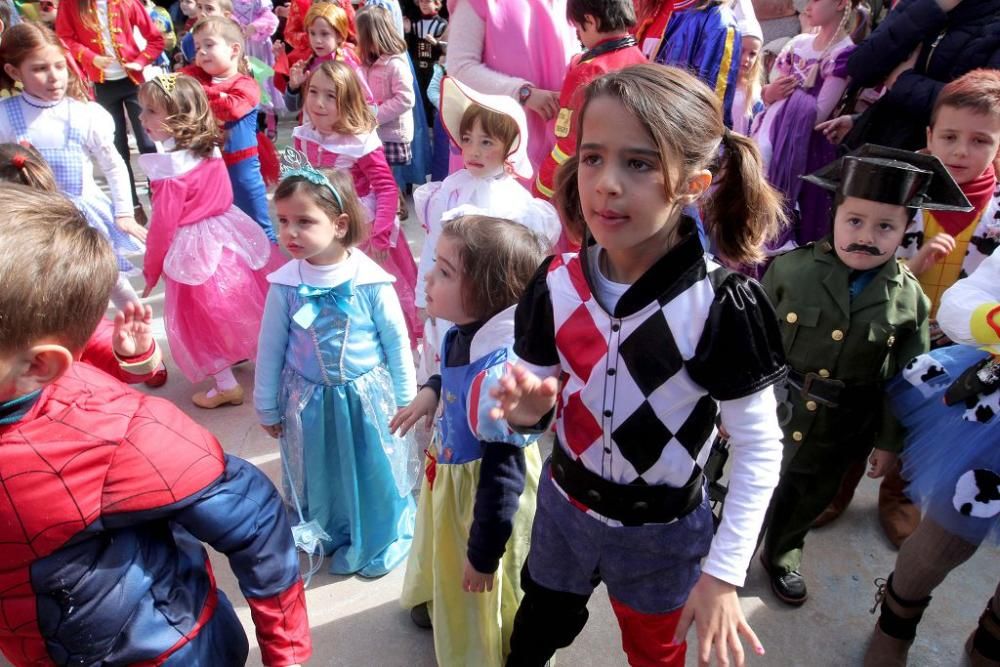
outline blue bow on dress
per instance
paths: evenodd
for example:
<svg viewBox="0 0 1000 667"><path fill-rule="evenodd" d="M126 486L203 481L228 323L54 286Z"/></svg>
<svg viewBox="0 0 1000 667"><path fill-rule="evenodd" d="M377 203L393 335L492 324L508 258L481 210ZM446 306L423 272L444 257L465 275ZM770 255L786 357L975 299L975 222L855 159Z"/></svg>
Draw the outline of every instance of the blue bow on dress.
<svg viewBox="0 0 1000 667"><path fill-rule="evenodd" d="M346 314L353 293L353 280L349 280L332 287L315 287L301 283L297 289L298 295L309 300L293 315L293 320L303 328L308 328L313 323L320 312L320 300L327 297L331 297L336 308Z"/></svg>

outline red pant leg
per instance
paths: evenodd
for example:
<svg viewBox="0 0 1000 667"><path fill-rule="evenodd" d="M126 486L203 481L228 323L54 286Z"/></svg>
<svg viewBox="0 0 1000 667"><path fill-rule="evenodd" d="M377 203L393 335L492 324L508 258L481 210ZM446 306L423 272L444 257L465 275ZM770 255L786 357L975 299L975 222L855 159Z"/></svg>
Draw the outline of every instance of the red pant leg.
<svg viewBox="0 0 1000 667"><path fill-rule="evenodd" d="M632 667L684 667L687 642L676 644L672 642L682 611L678 609L673 612L661 614L643 614L616 600L612 597L610 601L621 628L623 648Z"/></svg>

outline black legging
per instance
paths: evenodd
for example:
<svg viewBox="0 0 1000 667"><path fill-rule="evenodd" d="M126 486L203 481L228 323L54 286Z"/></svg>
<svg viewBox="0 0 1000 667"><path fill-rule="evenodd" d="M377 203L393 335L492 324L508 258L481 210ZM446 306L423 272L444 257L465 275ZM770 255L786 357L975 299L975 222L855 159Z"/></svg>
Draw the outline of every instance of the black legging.
<svg viewBox="0 0 1000 667"><path fill-rule="evenodd" d="M133 202L133 206L139 205L139 200L135 185L135 180L130 160L125 113L127 111L138 149L140 153L156 153L155 145L145 134L139 120L140 107L137 97L138 86L127 78L94 84L96 101L110 113L115 123L115 133L114 142L116 149L124 161L128 171Z"/></svg>

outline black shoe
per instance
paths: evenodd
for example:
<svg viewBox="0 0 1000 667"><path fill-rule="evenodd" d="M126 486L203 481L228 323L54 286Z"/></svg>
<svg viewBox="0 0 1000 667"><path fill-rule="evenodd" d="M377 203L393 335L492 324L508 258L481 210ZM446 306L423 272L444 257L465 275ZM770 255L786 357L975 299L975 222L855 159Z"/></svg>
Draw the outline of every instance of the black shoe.
<svg viewBox="0 0 1000 667"><path fill-rule="evenodd" d="M799 606L806 602L808 595L806 584L804 579L800 573L796 571L785 573L770 573L770 578L771 588L774 593L779 599L787 604L794 606Z"/></svg>
<svg viewBox="0 0 1000 667"><path fill-rule="evenodd" d="M417 627L424 629L432 629L432 621L429 612L428 604L426 602L417 605L410 610L410 618Z"/></svg>

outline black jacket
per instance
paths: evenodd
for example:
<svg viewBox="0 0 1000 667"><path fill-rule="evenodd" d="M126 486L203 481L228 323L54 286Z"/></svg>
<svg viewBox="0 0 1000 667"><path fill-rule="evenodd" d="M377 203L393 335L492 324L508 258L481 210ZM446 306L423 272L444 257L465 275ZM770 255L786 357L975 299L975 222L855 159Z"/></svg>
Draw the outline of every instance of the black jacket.
<svg viewBox="0 0 1000 667"><path fill-rule="evenodd" d="M849 57L848 70L853 86L868 87L880 84L893 69L919 47L915 68L900 75L891 90L872 107L846 142L852 147L868 142L915 150L925 147L927 128L935 100L945 84L976 68L1000 68L1000 0L963 0L952 12L944 13L935 0L901 0L876 29Z"/></svg>

